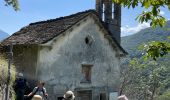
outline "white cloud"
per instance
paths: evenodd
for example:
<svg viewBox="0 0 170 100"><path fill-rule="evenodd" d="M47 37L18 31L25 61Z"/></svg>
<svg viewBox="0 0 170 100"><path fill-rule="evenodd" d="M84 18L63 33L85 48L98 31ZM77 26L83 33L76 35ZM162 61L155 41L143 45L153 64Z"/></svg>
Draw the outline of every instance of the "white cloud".
<svg viewBox="0 0 170 100"><path fill-rule="evenodd" d="M164 11L160 11L160 15L164 15L166 13Z"/></svg>
<svg viewBox="0 0 170 100"><path fill-rule="evenodd" d="M121 36L125 36L133 34L138 32L143 29L150 27L150 24L145 22L141 24L138 24L138 25L134 27L129 27L127 24L125 27L121 27Z"/></svg>

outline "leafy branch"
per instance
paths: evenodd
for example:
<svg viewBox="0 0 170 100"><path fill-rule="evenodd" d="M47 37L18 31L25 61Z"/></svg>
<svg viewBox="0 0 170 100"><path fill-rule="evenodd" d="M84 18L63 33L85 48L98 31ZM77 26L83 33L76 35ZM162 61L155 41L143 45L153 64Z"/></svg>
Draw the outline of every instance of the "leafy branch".
<svg viewBox="0 0 170 100"><path fill-rule="evenodd" d="M156 41L150 41L152 42L148 42L148 43L141 46L140 48L143 48L143 52L144 56L145 59L150 58L154 59L152 60L157 60L157 58L162 57L166 55L170 52L170 43L166 42Z"/></svg>
<svg viewBox="0 0 170 100"><path fill-rule="evenodd" d="M163 27L165 25L166 21L166 19L162 16L160 14L160 8L163 7L167 7L170 11L170 0L111 0L115 3L122 5L123 7L127 7L128 9L130 8L134 8L140 6L143 8L146 8L144 9L148 11L144 11L138 16L137 16L136 20L140 21L138 22L141 23L146 22L150 22L150 26L155 27L159 25L159 26Z"/></svg>
<svg viewBox="0 0 170 100"><path fill-rule="evenodd" d="M12 6L16 12L17 11L19 10L19 4L18 0L4 0L6 4L4 5L8 6Z"/></svg>

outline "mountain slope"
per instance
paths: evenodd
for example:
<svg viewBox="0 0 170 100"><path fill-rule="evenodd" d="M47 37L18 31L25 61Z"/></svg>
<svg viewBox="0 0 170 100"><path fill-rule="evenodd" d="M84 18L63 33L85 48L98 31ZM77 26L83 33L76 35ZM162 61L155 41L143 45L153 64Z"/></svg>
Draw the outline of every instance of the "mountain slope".
<svg viewBox="0 0 170 100"><path fill-rule="evenodd" d="M133 58L131 57L136 57L141 56L141 55L138 50L138 46L144 43L146 43L150 41L166 41L169 39L166 37L170 36L170 30L167 28L170 28L170 21L167 21L167 23L163 29L159 27L155 28L156 29L150 28L148 28L144 29L137 33L129 36L122 37L121 45L122 45L124 49L128 52L130 57Z"/></svg>
<svg viewBox="0 0 170 100"><path fill-rule="evenodd" d="M8 37L10 35L4 32L4 31L0 30L0 41Z"/></svg>

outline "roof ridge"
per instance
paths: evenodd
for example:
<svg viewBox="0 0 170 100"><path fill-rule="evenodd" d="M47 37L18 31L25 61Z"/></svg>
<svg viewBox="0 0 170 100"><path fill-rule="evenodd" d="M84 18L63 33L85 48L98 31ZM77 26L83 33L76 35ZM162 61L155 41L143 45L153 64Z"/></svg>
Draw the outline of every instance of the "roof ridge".
<svg viewBox="0 0 170 100"><path fill-rule="evenodd" d="M95 12L95 10L94 9L91 9L87 10L73 14L66 16L59 17L54 19L50 19L42 21L35 22L33 23L28 24L30 25L34 25L43 23L57 21L63 19L69 18L70 17L74 17L74 16L86 13Z"/></svg>

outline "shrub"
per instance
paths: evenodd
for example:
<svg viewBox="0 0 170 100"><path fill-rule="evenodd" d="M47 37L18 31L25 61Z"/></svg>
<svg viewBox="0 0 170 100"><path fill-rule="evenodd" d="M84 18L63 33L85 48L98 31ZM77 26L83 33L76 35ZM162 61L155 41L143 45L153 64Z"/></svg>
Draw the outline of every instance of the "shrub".
<svg viewBox="0 0 170 100"><path fill-rule="evenodd" d="M3 57L5 56L1 55L0 56L0 94L4 95L3 91L5 88L6 83L7 83L8 69L8 60ZM11 99L14 98L15 94L14 96L14 91L12 87L14 80L15 82L16 70L14 65L11 65L11 71L10 69L11 74L10 85L9 84L10 88L10 97Z"/></svg>
<svg viewBox="0 0 170 100"><path fill-rule="evenodd" d="M168 90L158 97L158 100L170 100L170 89Z"/></svg>

